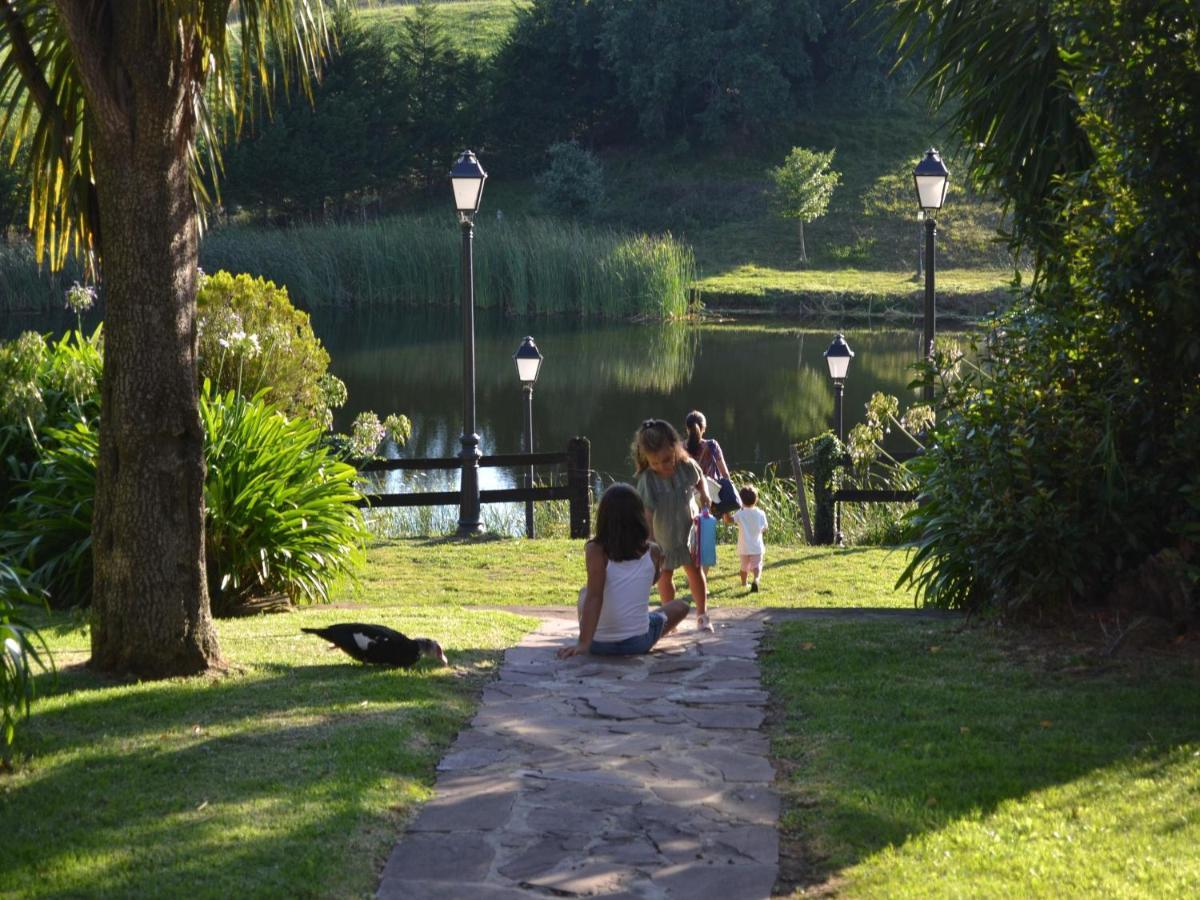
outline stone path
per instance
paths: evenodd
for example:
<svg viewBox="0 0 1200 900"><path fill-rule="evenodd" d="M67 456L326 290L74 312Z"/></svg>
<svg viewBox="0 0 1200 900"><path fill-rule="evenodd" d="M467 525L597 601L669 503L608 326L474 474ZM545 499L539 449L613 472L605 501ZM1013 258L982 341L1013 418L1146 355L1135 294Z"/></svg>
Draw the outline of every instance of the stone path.
<svg viewBox="0 0 1200 900"><path fill-rule="evenodd" d="M626 658L581 657L558 662L553 651L575 639L574 617L548 619L518 646L507 651L498 679L486 687L478 713L440 763L435 797L421 809L387 861L378 894L384 900L513 900L520 898L588 896L646 900L769 897L778 869L778 799L773 790L767 736L760 731L768 698L760 683L756 652L763 629L761 610L722 610L715 635L697 635L691 618L649 656Z"/></svg>

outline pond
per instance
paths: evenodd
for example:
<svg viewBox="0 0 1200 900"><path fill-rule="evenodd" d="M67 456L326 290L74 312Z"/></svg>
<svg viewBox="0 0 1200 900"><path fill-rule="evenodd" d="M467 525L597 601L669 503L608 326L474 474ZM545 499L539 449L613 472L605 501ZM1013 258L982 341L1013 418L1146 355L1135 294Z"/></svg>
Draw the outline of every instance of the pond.
<svg viewBox="0 0 1200 900"><path fill-rule="evenodd" d="M875 390L897 395L903 409L920 399L908 386L920 346L920 321L885 327L755 320L698 325L682 323L587 323L569 319L526 320L480 315L476 321L477 421L483 454L524 452L524 401L512 356L526 334L533 336L545 358L533 397L535 450L563 450L573 435L589 437L597 485L633 477L629 449L636 426L645 418L663 417L681 429L688 410L699 409L707 415L709 436L719 439L731 469L761 472L772 463L788 474L788 445L831 428L835 394L822 353L840 329L855 352L846 383L844 410L846 431L864 418L864 405ZM345 430L358 411L402 412L413 421L413 437L399 455L419 457L453 456L459 452L463 418L461 321L457 315L410 310L314 312L311 323L332 357L331 369L348 385L349 403L335 417L338 430ZM426 474L389 473L386 490L455 490L458 474L453 470ZM510 487L520 483L520 472L489 468L480 471L482 489ZM74 322L41 320L4 322L5 337L24 327L60 332Z"/></svg>
<svg viewBox="0 0 1200 900"><path fill-rule="evenodd" d="M526 334L532 335L545 358L533 396L535 450L562 450L573 435L591 439L592 466L603 481L628 479L633 471L629 451L635 427L646 417L665 418L681 429L688 410L700 409L708 418L708 436L718 438L731 468L760 472L770 463L786 462L789 444L815 435L831 426L835 394L823 355L838 327L776 322L711 324L588 324L570 320L522 320L482 317L476 321L477 423L483 454L524 451L524 400L512 356ZM463 424L462 333L458 317L400 312L386 315L313 316L313 326L332 356L331 369L346 382L350 400L336 420L342 430L360 410L405 413L413 421L413 436L402 456L456 456ZM844 333L855 354L846 383L844 416L846 431L863 418L863 406L875 390L899 396L903 409L920 398L907 388L920 347L920 324L910 328L848 328ZM480 476L484 488L512 486L510 473L486 468ZM457 485L457 473L447 475Z"/></svg>

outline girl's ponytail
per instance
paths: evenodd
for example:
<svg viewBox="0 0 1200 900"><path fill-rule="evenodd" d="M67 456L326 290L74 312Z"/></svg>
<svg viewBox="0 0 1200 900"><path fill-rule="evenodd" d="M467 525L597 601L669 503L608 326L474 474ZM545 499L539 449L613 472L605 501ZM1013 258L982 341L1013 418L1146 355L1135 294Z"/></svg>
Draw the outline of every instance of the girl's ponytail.
<svg viewBox="0 0 1200 900"><path fill-rule="evenodd" d="M686 416L685 423L688 434L686 449L693 458L698 458L702 448L701 436L706 426L705 416L697 410L693 410Z"/></svg>

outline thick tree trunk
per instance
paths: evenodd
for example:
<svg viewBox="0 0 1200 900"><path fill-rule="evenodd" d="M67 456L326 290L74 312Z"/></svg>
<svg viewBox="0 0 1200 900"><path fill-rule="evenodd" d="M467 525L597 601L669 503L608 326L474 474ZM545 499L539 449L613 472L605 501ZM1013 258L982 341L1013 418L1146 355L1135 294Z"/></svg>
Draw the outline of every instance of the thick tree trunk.
<svg viewBox="0 0 1200 900"><path fill-rule="evenodd" d="M96 104L95 161L103 239L101 263L106 309L99 457L93 526L94 594L92 613L92 664L99 669L151 677L192 674L223 665L211 617L205 577L203 432L198 407L195 313L198 231L186 160L188 106L178 64L172 65L172 48L165 48L161 58L145 53L146 41L128 32L155 25L140 20L125 33L114 27L114 44L131 48L107 74L114 104Z"/></svg>

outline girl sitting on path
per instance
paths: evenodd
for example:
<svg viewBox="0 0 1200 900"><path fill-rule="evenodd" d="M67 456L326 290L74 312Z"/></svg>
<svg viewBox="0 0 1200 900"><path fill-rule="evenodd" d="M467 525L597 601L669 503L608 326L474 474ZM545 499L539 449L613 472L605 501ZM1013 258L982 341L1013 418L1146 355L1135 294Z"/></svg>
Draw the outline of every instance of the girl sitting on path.
<svg viewBox="0 0 1200 900"><path fill-rule="evenodd" d="M697 630L713 632L706 610L707 592L706 578L702 568L694 563L688 545L689 530L697 513L696 502L698 493L701 506L708 507L711 503L706 481L698 465L687 453L677 433L667 421L649 418L643 422L635 436L632 450L637 472L637 490L645 506L650 539L657 542L663 550L662 571L658 579L660 599L665 604L675 599L675 589L672 577L674 568L683 567L697 608Z"/></svg>
<svg viewBox="0 0 1200 900"><path fill-rule="evenodd" d="M661 637L673 630L690 609L682 599L664 603L659 611L649 612L648 595L657 578L663 552L650 540L643 502L631 485L615 483L605 491L598 506L595 535L585 546L587 584L580 592L577 610L580 629L578 644L557 650L557 658L564 659L581 654L630 655L647 653Z"/></svg>

